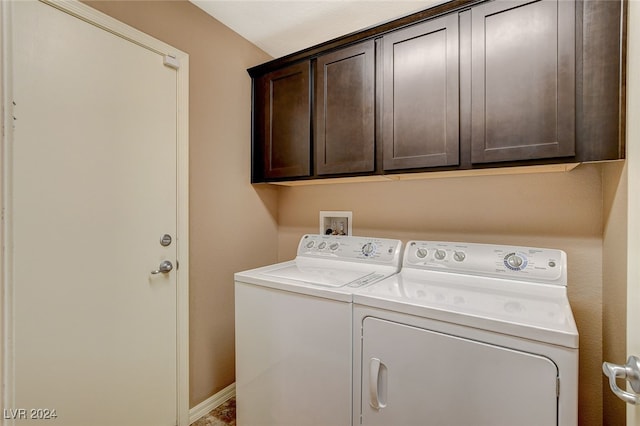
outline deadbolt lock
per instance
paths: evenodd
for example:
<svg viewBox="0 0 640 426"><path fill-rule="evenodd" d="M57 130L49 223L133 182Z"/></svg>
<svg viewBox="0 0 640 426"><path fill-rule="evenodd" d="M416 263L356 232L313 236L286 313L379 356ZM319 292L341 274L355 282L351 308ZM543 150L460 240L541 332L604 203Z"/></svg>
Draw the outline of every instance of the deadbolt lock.
<svg viewBox="0 0 640 426"><path fill-rule="evenodd" d="M170 245L172 242L172 237L168 234L164 234L160 240L160 244L165 247Z"/></svg>

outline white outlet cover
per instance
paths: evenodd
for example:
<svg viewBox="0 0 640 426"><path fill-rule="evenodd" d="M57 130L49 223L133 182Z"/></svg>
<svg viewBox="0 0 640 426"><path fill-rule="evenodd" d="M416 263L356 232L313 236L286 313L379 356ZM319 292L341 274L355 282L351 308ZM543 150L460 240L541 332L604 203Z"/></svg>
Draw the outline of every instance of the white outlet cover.
<svg viewBox="0 0 640 426"><path fill-rule="evenodd" d="M353 235L352 226L352 211L320 211L319 220L319 233L324 235L328 234L337 235Z"/></svg>

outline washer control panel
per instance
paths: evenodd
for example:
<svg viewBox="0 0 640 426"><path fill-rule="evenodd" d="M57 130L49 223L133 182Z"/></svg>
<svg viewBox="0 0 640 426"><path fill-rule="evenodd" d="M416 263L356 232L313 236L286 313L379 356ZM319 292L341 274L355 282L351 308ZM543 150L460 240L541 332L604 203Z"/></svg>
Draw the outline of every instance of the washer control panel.
<svg viewBox="0 0 640 426"><path fill-rule="evenodd" d="M529 281L538 281L566 285L566 255L562 250L513 246L489 245L482 244L430 241L409 241L406 246L403 263L403 268L413 268L455 273L510 278Z"/></svg>
<svg viewBox="0 0 640 426"><path fill-rule="evenodd" d="M344 236L322 235L307 234L302 237L299 244L297 255L299 256L317 258L324 258L329 257L336 260L341 260L365 262L394 265L400 265L402 244L400 240L366 237Z"/></svg>

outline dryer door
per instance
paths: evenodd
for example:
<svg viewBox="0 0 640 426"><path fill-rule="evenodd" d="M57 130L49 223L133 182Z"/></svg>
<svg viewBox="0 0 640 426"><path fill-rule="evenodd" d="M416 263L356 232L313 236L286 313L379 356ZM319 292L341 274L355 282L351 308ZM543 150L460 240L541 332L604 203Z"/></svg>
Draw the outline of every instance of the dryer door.
<svg viewBox="0 0 640 426"><path fill-rule="evenodd" d="M363 323L361 416L363 425L415 425L422 424L445 425L507 426L520 425L543 426L557 425L557 366L548 358L375 318L367 317Z"/></svg>

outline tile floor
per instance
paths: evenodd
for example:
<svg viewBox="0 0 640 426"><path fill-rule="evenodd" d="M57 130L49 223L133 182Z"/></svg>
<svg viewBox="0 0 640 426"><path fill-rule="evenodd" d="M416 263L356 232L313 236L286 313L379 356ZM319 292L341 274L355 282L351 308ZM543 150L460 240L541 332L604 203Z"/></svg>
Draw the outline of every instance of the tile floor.
<svg viewBox="0 0 640 426"><path fill-rule="evenodd" d="M230 399L210 412L206 415L195 422L191 426L236 426L236 404L235 397Z"/></svg>

